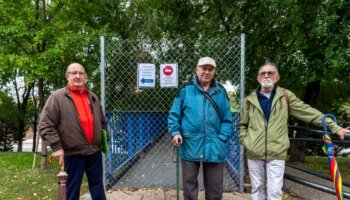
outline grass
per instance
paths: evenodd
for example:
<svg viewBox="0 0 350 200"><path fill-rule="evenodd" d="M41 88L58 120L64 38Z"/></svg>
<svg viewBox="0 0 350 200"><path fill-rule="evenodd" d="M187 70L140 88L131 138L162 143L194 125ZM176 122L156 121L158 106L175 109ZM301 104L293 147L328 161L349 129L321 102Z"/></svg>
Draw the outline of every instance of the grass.
<svg viewBox="0 0 350 200"><path fill-rule="evenodd" d="M310 156L306 157L305 162L301 163L292 163L310 170L312 170L326 175L330 175L329 170L328 161L327 157L308 157ZM343 181L350 181L350 168L348 167L350 162L350 157L336 157L338 165Z"/></svg>
<svg viewBox="0 0 350 200"><path fill-rule="evenodd" d="M38 153L35 169L32 169L32 165L34 153L1 152L0 152L0 176L2 179L0 182L0 199L28 200L49 199L58 199L58 182L57 175L59 171L58 161L54 160L52 164L48 164L47 170L41 170L40 167L41 157ZM86 180L84 180L81 189L81 194L87 193L88 191Z"/></svg>

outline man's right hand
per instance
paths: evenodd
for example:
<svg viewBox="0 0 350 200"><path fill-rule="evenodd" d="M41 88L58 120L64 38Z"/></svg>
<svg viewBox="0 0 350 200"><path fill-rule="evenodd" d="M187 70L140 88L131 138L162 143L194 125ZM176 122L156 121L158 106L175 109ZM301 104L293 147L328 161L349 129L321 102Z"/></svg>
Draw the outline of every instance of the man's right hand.
<svg viewBox="0 0 350 200"><path fill-rule="evenodd" d="M59 164L60 166L64 166L64 153L63 149L60 149L60 150L53 152L52 155L53 157L59 160Z"/></svg>
<svg viewBox="0 0 350 200"><path fill-rule="evenodd" d="M175 135L172 140L173 144L178 147L178 146L182 144L182 136L180 135Z"/></svg>
<svg viewBox="0 0 350 200"><path fill-rule="evenodd" d="M350 131L347 129L343 128L339 130L335 133L338 135L341 140L348 139L348 136ZM347 136L346 138L344 137Z"/></svg>

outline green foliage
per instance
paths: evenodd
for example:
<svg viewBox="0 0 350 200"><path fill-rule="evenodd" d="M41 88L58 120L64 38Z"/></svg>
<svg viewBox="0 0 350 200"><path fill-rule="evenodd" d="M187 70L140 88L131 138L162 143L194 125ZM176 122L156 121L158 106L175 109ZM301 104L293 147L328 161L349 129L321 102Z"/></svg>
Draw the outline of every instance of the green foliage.
<svg viewBox="0 0 350 200"><path fill-rule="evenodd" d="M338 119L342 125L342 126L346 127L350 127L350 98L348 97L346 98L344 98L340 99L333 104L335 104L334 107L335 108L334 111L337 115L338 116L340 116L340 118Z"/></svg>
<svg viewBox="0 0 350 200"><path fill-rule="evenodd" d="M16 105L10 97L8 97L7 93L0 91L0 144L0 151L11 151L12 149L12 142L14 141L14 137L16 133L18 128L18 124L16 122L18 115L18 111Z"/></svg>
<svg viewBox="0 0 350 200"><path fill-rule="evenodd" d="M263 64L266 59L277 63L282 77L281 85L290 89L300 96L304 95L307 83L316 81L348 85L349 76L341 76L349 73L349 44L348 40L349 26L349 14L350 4L341 0L333 1L313 1L313 3L295 0L277 1L264 0L260 1L249 1L243 0L241 1L134 1L130 4L130 12L134 12L141 18L132 18L136 21L127 21L131 24L139 24L132 29L139 34L138 38L148 37L153 39L174 38L221 38L229 36L237 36L242 32L246 34L246 70L247 74L246 91L250 91L256 87L256 73L259 66ZM320 97L319 105L326 106L326 111L330 107Z"/></svg>
<svg viewBox="0 0 350 200"><path fill-rule="evenodd" d="M25 0L20 2L19 1L3 1L0 5L0 45L0 82L2 86L9 85L11 91L15 91L18 108L19 116L17 121L19 128L17 139L20 140L23 135L27 110L27 104L31 91L39 81L43 81L42 95L41 99L53 90L65 85L66 81L64 77L65 71L69 63L76 62L82 63L86 68L88 72L94 72L98 67L98 50L94 47L98 45L98 33L99 29L92 28L88 22L92 20L88 14L82 15L75 15L81 13L81 5L73 1L53 1L47 2L38 0L34 1ZM90 4L82 4L85 11L91 9ZM86 21L86 23L81 23L81 21ZM95 79L92 75L91 79Z"/></svg>
<svg viewBox="0 0 350 200"><path fill-rule="evenodd" d="M35 6L35 2L26 0L19 3L16 1L5 1L0 8L2 14L0 20L0 24L2 28L0 31L0 43L2 47L0 50L0 70L1 80L9 81L10 76L12 79L23 76L27 82L33 81L40 77L44 78L46 83L46 88L51 90L50 85L54 88L62 87L65 83L64 73L69 63L74 62L80 62L86 67L88 71L95 71L98 65L98 50L93 46L98 46L99 29L90 26L93 17L87 14L89 10L93 10L92 4L83 3L79 4L75 1L67 1L64 3L60 1L52 1L44 6L41 2L38 2L38 10Z"/></svg>
<svg viewBox="0 0 350 200"><path fill-rule="evenodd" d="M232 91L228 91L227 93L230 100L231 110L231 112L240 112L239 107L240 109L239 102L239 96L238 96Z"/></svg>
<svg viewBox="0 0 350 200"><path fill-rule="evenodd" d="M160 1L156 0L130 1L125 0L105 1L70 0L65 1L53 0L48 2L36 0L8 1L0 0L0 82L2 86L10 83L22 77L26 87L43 78L45 98L52 91L65 85L64 71L70 62L80 62L85 66L89 74L89 87L99 94L99 35L121 40L133 40L144 39L149 41L176 40L186 39L194 41L205 38L219 39L236 36L242 33L246 33L246 93L257 87L256 78L257 69L267 59L278 64L282 78L280 84L296 93L300 97L305 94L305 88L309 83L318 82L322 85L319 102L315 105L325 112L341 105L333 100L348 95L335 92L333 96L328 93L338 89L329 85L337 85L341 88L348 87L350 80L350 69L349 65L350 57L349 43L350 21L350 2L341 0L327 1L313 0L312 3L298 0L224 1ZM135 99L144 99L150 91L135 93L135 77L126 70L118 71L117 79L106 81L116 84L113 90L116 101L122 99L121 90L125 90ZM197 57L193 50L194 46L189 45L182 48L174 47L166 53L181 57L181 54L193 56L193 60L187 61L191 67L185 68L183 73L192 74L194 63ZM132 66L139 61L137 57L120 57L120 51L129 53L130 48L125 45L112 52L115 61L126 60ZM227 70L230 66L224 66L217 77L234 72ZM162 97L158 97L160 101L159 108L169 107L166 99L162 102ZM225 52L221 52L220 60L225 58ZM181 81L188 80L188 76L180 77ZM171 97L176 91L171 91L167 97ZM23 87L18 91L22 92L27 88Z"/></svg>

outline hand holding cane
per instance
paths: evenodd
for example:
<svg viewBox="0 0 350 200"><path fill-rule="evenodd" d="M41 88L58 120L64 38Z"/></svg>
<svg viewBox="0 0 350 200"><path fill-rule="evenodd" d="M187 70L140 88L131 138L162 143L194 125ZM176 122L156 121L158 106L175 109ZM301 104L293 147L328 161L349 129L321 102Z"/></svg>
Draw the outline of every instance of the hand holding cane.
<svg viewBox="0 0 350 200"><path fill-rule="evenodd" d="M174 154L175 158L173 158L173 161L176 162L176 199L179 200L179 187L180 189L179 182L179 150L178 148L181 143L182 143L181 138L177 138L177 140L174 144Z"/></svg>

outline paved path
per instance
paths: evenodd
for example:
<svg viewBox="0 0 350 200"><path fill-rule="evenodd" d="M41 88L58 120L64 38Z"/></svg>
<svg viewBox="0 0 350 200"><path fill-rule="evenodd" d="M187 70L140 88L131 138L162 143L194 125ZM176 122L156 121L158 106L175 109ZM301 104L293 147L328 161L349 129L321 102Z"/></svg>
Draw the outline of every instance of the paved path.
<svg viewBox="0 0 350 200"><path fill-rule="evenodd" d="M155 189L118 189L111 191L107 191L107 200L115 200L119 199L126 200L176 200L176 191L171 189L166 189L159 188ZM284 189L288 194L284 193L283 200L328 200L337 199L335 195L323 192L319 190L308 187L285 179L284 184ZM317 177L312 175L310 175L290 167L286 167L286 173L290 174L297 177L302 178L315 183L322 184L328 187L333 187L333 183ZM230 193L224 193L223 200L240 200L251 199L250 194L248 193L228 192ZM86 194L81 197L81 200L91 200L90 194ZM199 195L199 200L204 200L204 192L200 190ZM343 186L344 192L350 193L350 188ZM182 198L182 191L180 191L181 200Z"/></svg>
<svg viewBox="0 0 350 200"><path fill-rule="evenodd" d="M176 200L176 190L168 190L158 189L150 190L146 189L134 190L127 189L129 190L118 190L111 192L107 192L107 199L110 200ZM223 198L223 200L243 200L250 199L250 194L242 193L224 193ZM88 194L81 196L80 200L91 200L91 198L89 194ZM204 192L200 190L199 195L199 200L204 200ZM181 195L180 199L183 199ZM182 191L179 193L182 194Z"/></svg>
<svg viewBox="0 0 350 200"><path fill-rule="evenodd" d="M171 138L169 134L166 134L153 146L135 163L131 169L127 171L121 179L114 185L114 189L133 188L176 188L176 165L173 161L173 145L171 142ZM224 191L238 191L238 179L238 175L233 177L237 177L234 181L232 177L231 178L225 166L224 171ZM202 167L198 176L199 189L204 189L203 182ZM180 164L179 174L181 174L181 166ZM180 184L182 181L180 175Z"/></svg>
<svg viewBox="0 0 350 200"><path fill-rule="evenodd" d="M32 152L33 144L33 139L25 139L27 140L23 140L22 145L22 152ZM40 138L38 148L38 152L41 152L42 141ZM17 150L18 144L16 143L14 144L13 145L13 152L17 152Z"/></svg>

